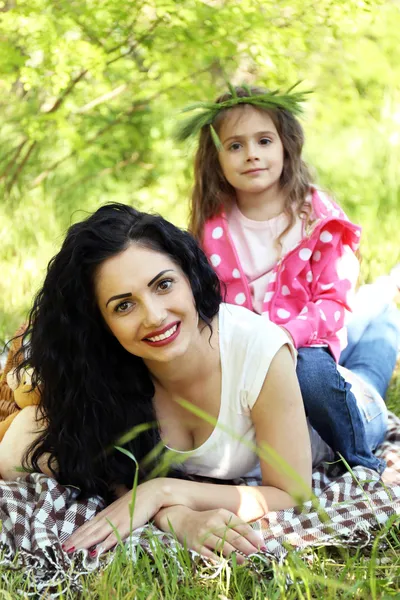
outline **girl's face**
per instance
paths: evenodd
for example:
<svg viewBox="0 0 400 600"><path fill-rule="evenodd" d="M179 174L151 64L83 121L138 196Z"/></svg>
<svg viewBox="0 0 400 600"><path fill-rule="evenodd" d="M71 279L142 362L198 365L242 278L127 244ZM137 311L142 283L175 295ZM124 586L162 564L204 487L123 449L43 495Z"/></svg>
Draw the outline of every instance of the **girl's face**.
<svg viewBox="0 0 400 600"><path fill-rule="evenodd" d="M190 284L181 270L167 255L132 243L127 249L102 263L98 269L95 278L95 293L98 305L105 322L112 333L127 351L148 361L167 362L184 354L194 336L198 331L198 317Z"/></svg>
<svg viewBox="0 0 400 600"><path fill-rule="evenodd" d="M268 114L251 106L245 106L231 109L223 121L219 131L219 135L223 148L219 153L219 159L222 170L229 183L241 194L258 194L266 191L279 193L280 187L280 178L283 170L284 150L280 137L272 120Z"/></svg>

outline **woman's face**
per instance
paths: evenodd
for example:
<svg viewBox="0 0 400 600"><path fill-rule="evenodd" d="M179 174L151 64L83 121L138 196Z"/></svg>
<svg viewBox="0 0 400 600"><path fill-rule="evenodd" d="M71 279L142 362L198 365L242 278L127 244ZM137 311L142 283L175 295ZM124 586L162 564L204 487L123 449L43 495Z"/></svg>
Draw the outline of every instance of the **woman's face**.
<svg viewBox="0 0 400 600"><path fill-rule="evenodd" d="M198 331L198 317L190 284L181 269L165 254L132 243L128 248L100 265L95 276L95 295L103 318L111 332L127 351L148 361L167 362L184 354L194 336Z"/></svg>

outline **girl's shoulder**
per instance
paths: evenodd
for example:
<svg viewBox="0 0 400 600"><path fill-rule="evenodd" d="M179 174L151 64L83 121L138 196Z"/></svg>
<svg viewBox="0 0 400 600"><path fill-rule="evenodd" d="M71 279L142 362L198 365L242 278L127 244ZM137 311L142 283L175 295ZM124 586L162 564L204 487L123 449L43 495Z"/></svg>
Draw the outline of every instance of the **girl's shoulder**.
<svg viewBox="0 0 400 600"><path fill-rule="evenodd" d="M342 208L331 198L327 192L313 185L310 189L310 200L315 218L319 219L330 218L337 218L347 220L349 220Z"/></svg>
<svg viewBox="0 0 400 600"><path fill-rule="evenodd" d="M339 219L350 222L350 220L341 206L324 190L315 186L311 186L310 191L309 200L312 206L313 218L319 220L324 220Z"/></svg>

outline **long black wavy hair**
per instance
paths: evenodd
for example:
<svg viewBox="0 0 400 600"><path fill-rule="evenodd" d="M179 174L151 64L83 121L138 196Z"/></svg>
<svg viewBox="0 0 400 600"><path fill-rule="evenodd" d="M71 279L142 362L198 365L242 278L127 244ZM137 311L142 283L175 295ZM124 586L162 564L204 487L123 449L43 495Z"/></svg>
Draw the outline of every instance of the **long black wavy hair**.
<svg viewBox="0 0 400 600"><path fill-rule="evenodd" d="M107 329L96 303L94 291L94 276L98 267L107 259L123 251L133 242L168 255L183 272L190 283L199 317L210 327L212 318L217 314L221 300L220 283L206 257L191 234L178 228L160 216L140 212L125 204L115 203L103 206L85 220L70 227L60 251L49 263L43 286L35 298L24 338L29 339L28 352L21 368L29 366L33 369L33 387L39 387L41 395L41 411L46 418L44 428L38 438L26 452L24 465L39 471L38 460L48 454L47 465L62 484L78 486L84 496L99 494L109 498L113 487L119 484L132 485L135 469L134 461L113 448L123 434L135 427L156 421L153 406L154 386L147 368L142 359L127 352ZM143 432L124 445L138 460L140 481L147 476L152 464L143 460L160 440L157 426Z"/></svg>

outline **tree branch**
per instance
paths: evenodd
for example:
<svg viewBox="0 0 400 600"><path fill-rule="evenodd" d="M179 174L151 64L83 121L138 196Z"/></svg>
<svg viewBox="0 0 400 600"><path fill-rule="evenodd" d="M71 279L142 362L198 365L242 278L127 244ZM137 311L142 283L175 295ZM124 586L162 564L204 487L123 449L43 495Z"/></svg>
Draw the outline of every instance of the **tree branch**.
<svg viewBox="0 0 400 600"><path fill-rule="evenodd" d="M126 29L129 31L133 29L134 28L136 24L141 10L146 3L146 1L145 0L140 3L137 0L136 5L137 10L133 19ZM124 42L120 43L115 46L111 48L106 50L109 55L122 47L128 43L130 38L130 34L125 38ZM110 30L110 35L111 33L114 30Z"/></svg>
<svg viewBox="0 0 400 600"><path fill-rule="evenodd" d="M122 113L113 121L102 128L93 136L86 141L86 148L94 143L103 135L108 131L123 121L127 117L136 111L144 107L161 95L177 87L175 83L160 90L147 98L132 104L129 108ZM75 156L78 152L78 150L74 150L56 161L45 170L35 177L31 185L35 187L41 184L48 176L52 172L65 161ZM200 74L209 70L211 67L210 65L179 80L179 83L197 76Z"/></svg>
<svg viewBox="0 0 400 600"><path fill-rule="evenodd" d="M28 140L24 139L16 148L14 148L7 154L5 158L7 158L10 154L14 154L13 155L11 159L7 164L4 169L0 177L0 181L1 181L6 178L17 160L20 154Z"/></svg>
<svg viewBox="0 0 400 600"><path fill-rule="evenodd" d="M150 28L140 37L133 42L128 48L127 52L107 61L107 66L115 62L121 58L125 57L132 53L132 51L136 49L138 45L140 45L154 30L163 19L160 17L155 20ZM113 49L114 51L124 46L128 43L130 35L125 41L118 46Z"/></svg>
<svg viewBox="0 0 400 600"><path fill-rule="evenodd" d="M69 185L65 188L60 191L61 196L67 192L71 189L91 179L101 177L105 175L110 174L129 165L134 163L138 160L140 156L138 152L134 152L128 159L122 160L115 164L114 166L105 168L96 173L92 173L86 176L74 181Z"/></svg>
<svg viewBox="0 0 400 600"><path fill-rule="evenodd" d="M105 133L119 123L126 117L146 105L141 103L139 104L135 104L125 111L116 119L102 128L93 136L86 141L86 148L90 146L100 138ZM74 157L78 153L78 149L72 151L52 164L44 171L39 174L33 181L31 187L36 187L46 179L48 175L61 165L64 162Z"/></svg>
<svg viewBox="0 0 400 600"><path fill-rule="evenodd" d="M123 84L111 91L91 101L75 111L78 114L87 112L91 109L103 103L113 99L122 93L128 88L127 84Z"/></svg>
<svg viewBox="0 0 400 600"><path fill-rule="evenodd" d="M6 188L6 192L8 195L11 191L11 190L17 181L21 173L29 159L37 143L36 141L33 141L27 151L24 157L18 166L10 182L7 184Z"/></svg>
<svg viewBox="0 0 400 600"><path fill-rule="evenodd" d="M53 113L58 110L58 109L62 104L66 98L72 91L78 82L88 73L88 69L83 69L70 83L66 89L62 93L51 108L44 113L48 114Z"/></svg>

